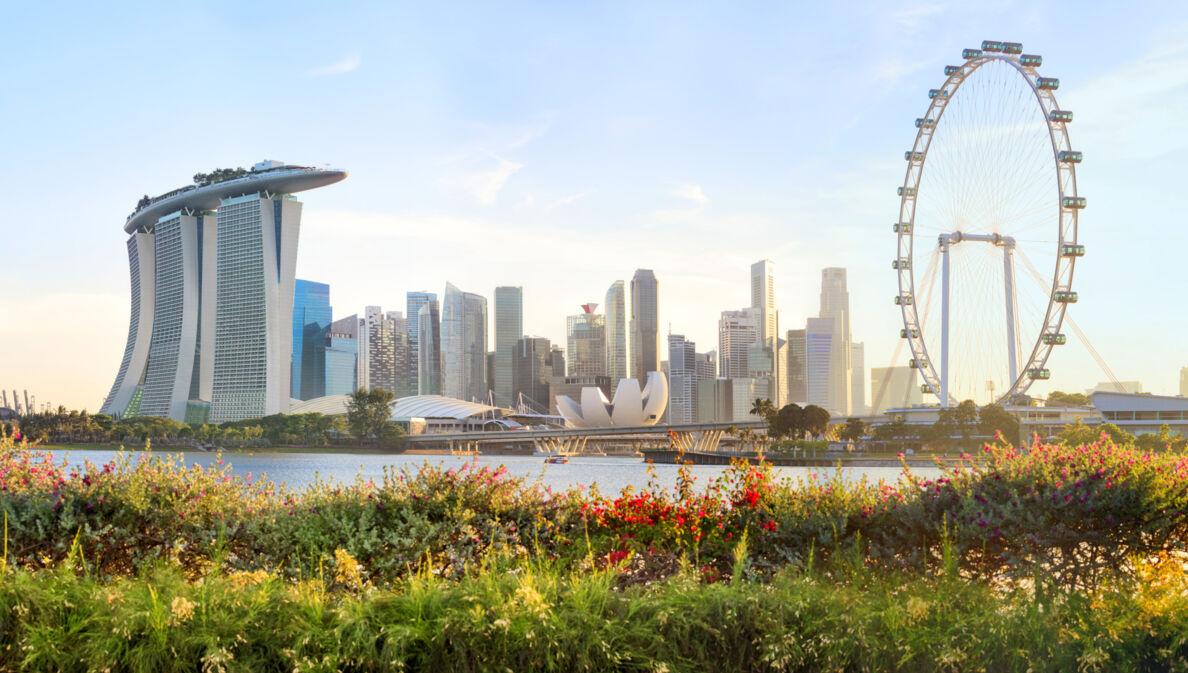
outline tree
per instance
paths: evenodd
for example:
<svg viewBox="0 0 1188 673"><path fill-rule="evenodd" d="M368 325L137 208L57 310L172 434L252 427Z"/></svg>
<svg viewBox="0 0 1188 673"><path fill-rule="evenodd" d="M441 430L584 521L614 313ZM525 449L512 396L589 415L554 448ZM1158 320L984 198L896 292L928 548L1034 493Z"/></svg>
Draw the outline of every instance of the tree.
<svg viewBox="0 0 1188 673"><path fill-rule="evenodd" d="M979 417L979 430L981 435L994 436L996 432L1000 432L1005 440L1013 444L1019 441L1020 424L1016 418L999 405L995 404L990 404L981 408L978 413Z"/></svg>
<svg viewBox="0 0 1188 673"><path fill-rule="evenodd" d="M803 409L804 429L814 437L819 438L826 432L831 417L828 411L816 405L810 404Z"/></svg>
<svg viewBox="0 0 1188 673"><path fill-rule="evenodd" d="M1060 391L1052 391L1047 397L1047 405L1092 406L1088 396L1080 393L1067 393Z"/></svg>
<svg viewBox="0 0 1188 673"><path fill-rule="evenodd" d="M1151 453L1168 450L1177 451L1183 451L1188 441L1177 432L1173 433L1168 424L1163 424L1157 433L1147 433L1138 435L1135 441L1136 445L1142 450Z"/></svg>
<svg viewBox="0 0 1188 673"><path fill-rule="evenodd" d="M804 409L793 402L781 408L769 422L769 433L778 438L789 437L802 440L804 432Z"/></svg>
<svg viewBox="0 0 1188 673"><path fill-rule="evenodd" d="M959 404L953 411L952 418L959 433L961 434L964 445L968 445L970 438L977 426L978 422L978 409L976 405L973 401L967 399Z"/></svg>
<svg viewBox="0 0 1188 673"><path fill-rule="evenodd" d="M861 439L867 433L867 425L861 418L848 418L845 424L839 433L839 437L844 441L855 442Z"/></svg>
<svg viewBox="0 0 1188 673"><path fill-rule="evenodd" d="M769 423L777 411L770 399L756 398L749 413L758 416Z"/></svg>
<svg viewBox="0 0 1188 673"><path fill-rule="evenodd" d="M1095 426L1086 425L1079 418L1075 423L1065 425L1063 432L1058 437L1059 443L1069 447L1073 447L1096 443L1100 438L1103 432L1107 435L1111 442L1118 445L1128 444L1135 441L1135 437L1112 423L1107 423Z"/></svg>
<svg viewBox="0 0 1188 673"><path fill-rule="evenodd" d="M371 437L380 438L382 434L386 432L386 424L390 423L389 418L395 397L394 393L379 388L375 388L369 391L361 388L350 397L347 407L347 422L351 432L356 438L361 439Z"/></svg>

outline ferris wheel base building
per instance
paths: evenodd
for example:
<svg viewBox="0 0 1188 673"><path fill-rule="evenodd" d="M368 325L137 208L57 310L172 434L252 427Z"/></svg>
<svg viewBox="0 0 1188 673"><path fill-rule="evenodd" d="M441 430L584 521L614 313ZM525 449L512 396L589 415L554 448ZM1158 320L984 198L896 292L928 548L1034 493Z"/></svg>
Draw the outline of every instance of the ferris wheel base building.
<svg viewBox="0 0 1188 673"><path fill-rule="evenodd" d="M347 176L346 171L305 167L267 161L255 165L251 171L218 172L196 184L141 201L125 223L131 284L131 314L125 351L115 381L100 411L117 417L156 416L187 422L224 422L288 412L296 255L302 206L291 194L341 181Z"/></svg>

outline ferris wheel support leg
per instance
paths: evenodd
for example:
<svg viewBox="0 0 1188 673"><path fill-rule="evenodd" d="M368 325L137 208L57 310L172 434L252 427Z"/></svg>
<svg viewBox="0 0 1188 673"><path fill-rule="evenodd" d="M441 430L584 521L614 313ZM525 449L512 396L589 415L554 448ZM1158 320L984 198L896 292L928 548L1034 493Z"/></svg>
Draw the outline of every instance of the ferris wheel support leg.
<svg viewBox="0 0 1188 673"><path fill-rule="evenodd" d="M947 241L941 245L942 257L942 285L941 370L940 377L941 381L940 402L942 408L950 406L949 399L949 321L950 281L950 266L949 245Z"/></svg>
<svg viewBox="0 0 1188 673"><path fill-rule="evenodd" d="M1018 379L1018 367L1016 349L1015 316L1014 311L1015 298L1013 252L1012 246L1004 245L1004 267L1007 340L1010 381L1009 386L1013 387Z"/></svg>

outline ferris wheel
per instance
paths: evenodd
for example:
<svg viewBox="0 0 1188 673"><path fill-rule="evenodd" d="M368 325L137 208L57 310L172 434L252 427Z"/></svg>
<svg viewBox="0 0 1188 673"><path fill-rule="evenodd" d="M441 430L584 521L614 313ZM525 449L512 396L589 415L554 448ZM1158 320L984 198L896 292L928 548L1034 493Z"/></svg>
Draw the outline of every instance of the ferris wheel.
<svg viewBox="0 0 1188 673"><path fill-rule="evenodd" d="M922 373L922 391L936 395L943 407L969 398L979 404L1008 402L1025 392L1034 381L1051 378L1046 365L1053 348L1067 342L1061 328L1068 305L1078 300L1071 284L1076 260L1085 253L1077 238L1077 219L1086 202L1076 189L1076 167L1083 155L1072 149L1067 131L1074 114L1059 107L1055 95L1060 80L1039 75L1041 56L1022 53L1021 43L984 41L980 49L964 49L963 64L945 66L945 83L929 92L928 112L914 122L918 130L913 147L904 155L908 165L900 193L900 217L894 226L898 248L892 265L898 276L897 303L904 323L900 335L912 350L909 365ZM1020 279L1015 272L1020 261L1025 272Z"/></svg>

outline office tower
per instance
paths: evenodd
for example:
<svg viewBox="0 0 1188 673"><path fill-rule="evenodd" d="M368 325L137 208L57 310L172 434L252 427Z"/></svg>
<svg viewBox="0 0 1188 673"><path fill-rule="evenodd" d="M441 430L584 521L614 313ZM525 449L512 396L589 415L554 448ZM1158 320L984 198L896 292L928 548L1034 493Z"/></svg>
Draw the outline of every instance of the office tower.
<svg viewBox="0 0 1188 673"><path fill-rule="evenodd" d="M442 392L445 396L468 401L486 401L488 397L487 367L487 300L479 295L462 291L452 284L447 282L442 309L441 334L442 366Z"/></svg>
<svg viewBox="0 0 1188 673"><path fill-rule="evenodd" d="M327 345L326 331L332 321L332 311L329 301L329 285L301 279L297 279L295 283L293 317L293 333L291 387L290 397L303 401L325 396L325 357Z"/></svg>
<svg viewBox="0 0 1188 673"><path fill-rule="evenodd" d="M760 341L761 310L752 308L734 311L722 311L719 323L719 344L718 355L720 375L725 378L748 378L748 350L751 345Z"/></svg>
<svg viewBox="0 0 1188 673"><path fill-rule="evenodd" d="M839 415L849 415L852 398L852 368L850 360L850 347L851 341L849 299L846 281L846 270L842 268L825 268L822 272L822 282L820 300L820 318L832 319L835 323L832 332L829 381L829 404L827 408L831 413Z"/></svg>
<svg viewBox="0 0 1188 673"><path fill-rule="evenodd" d="M351 395L357 390L357 367L359 322L357 314L331 323L326 331L326 344L324 358L324 368L325 395Z"/></svg>
<svg viewBox="0 0 1188 673"><path fill-rule="evenodd" d="M835 415L845 414L833 405L836 397L833 393L834 385L831 367L833 361L836 321L832 318L808 318L805 333L806 398L806 402L823 408Z"/></svg>
<svg viewBox="0 0 1188 673"><path fill-rule="evenodd" d="M550 352L550 362L552 369L552 376L563 378L566 374L566 361L564 351L560 346L552 345Z"/></svg>
<svg viewBox="0 0 1188 673"><path fill-rule="evenodd" d="M416 373L418 395L440 395L442 391L441 384L441 352L440 313L438 301L434 295L419 307L417 315L418 334L417 341L417 368ZM413 349L410 342L410 354Z"/></svg>
<svg viewBox="0 0 1188 673"><path fill-rule="evenodd" d="M881 414L890 409L907 408L922 404L923 400L916 369L901 366L895 367L871 368L870 372L872 414Z"/></svg>
<svg viewBox="0 0 1188 673"><path fill-rule="evenodd" d="M513 405L513 379L514 375L513 360L517 342L523 337L523 298L522 287L501 286L495 288L495 352L493 388L497 405Z"/></svg>
<svg viewBox="0 0 1188 673"><path fill-rule="evenodd" d="M769 260L761 260L751 265L751 307L761 310L760 325L761 330L760 339L764 344L778 337L778 313L775 308L774 285L774 263Z"/></svg>
<svg viewBox="0 0 1188 673"><path fill-rule="evenodd" d="M698 381L715 378L718 372L717 357L717 352L712 350L705 353L696 353L695 360L696 377Z"/></svg>
<svg viewBox="0 0 1188 673"><path fill-rule="evenodd" d="M522 401L530 409L547 413L550 405L550 393L549 386L553 373L551 358L552 348L549 339L540 337L524 337L518 340L513 352L513 408L517 408Z"/></svg>
<svg viewBox="0 0 1188 673"><path fill-rule="evenodd" d="M852 343L850 348L852 372L851 390L852 398L850 414L857 416L866 414L865 388L864 343Z"/></svg>
<svg viewBox="0 0 1188 673"><path fill-rule="evenodd" d="M631 281L630 313L631 317L630 326L629 346L631 354L631 369L633 374L640 382L641 386L645 385L648 373L654 371L659 371L660 337L658 314L658 282L652 270L637 269Z"/></svg>
<svg viewBox="0 0 1188 673"><path fill-rule="evenodd" d="M1179 394L1182 396L1188 397L1188 366L1181 368L1180 373Z"/></svg>
<svg viewBox="0 0 1188 673"><path fill-rule="evenodd" d="M787 398L786 384L787 372L787 342L782 339L773 338L766 343L756 342L749 345L747 349L747 378L754 380L756 397L770 400L776 408L783 407Z"/></svg>
<svg viewBox="0 0 1188 673"><path fill-rule="evenodd" d="M788 397L786 403L794 403L804 406L808 401L807 385L806 330L787 330L787 352L788 382L787 389Z"/></svg>
<svg viewBox="0 0 1188 673"><path fill-rule="evenodd" d="M605 316L594 312L598 305L595 302L581 305L584 313L567 316L567 377L607 376L606 359Z"/></svg>
<svg viewBox="0 0 1188 673"><path fill-rule="evenodd" d="M713 423L734 422L733 380L724 378L709 378L698 381L697 386L697 423Z"/></svg>
<svg viewBox="0 0 1188 673"><path fill-rule="evenodd" d="M426 291L406 292L406 314L408 322L408 375L410 394L420 394L420 310L430 302L436 302L437 295Z"/></svg>
<svg viewBox="0 0 1188 673"><path fill-rule="evenodd" d="M668 360L669 402L667 410L669 424L685 424L694 423L696 416L696 408L697 368L695 343L678 334L668 334Z"/></svg>
<svg viewBox="0 0 1188 673"><path fill-rule="evenodd" d="M625 281L620 280L613 282L606 294L605 312L606 320L606 361L608 374L616 384L619 380L635 376L631 366L630 330L631 322L630 294Z"/></svg>

